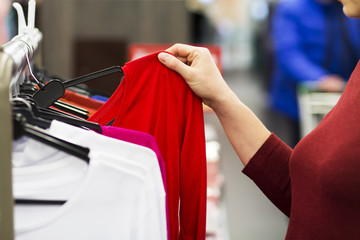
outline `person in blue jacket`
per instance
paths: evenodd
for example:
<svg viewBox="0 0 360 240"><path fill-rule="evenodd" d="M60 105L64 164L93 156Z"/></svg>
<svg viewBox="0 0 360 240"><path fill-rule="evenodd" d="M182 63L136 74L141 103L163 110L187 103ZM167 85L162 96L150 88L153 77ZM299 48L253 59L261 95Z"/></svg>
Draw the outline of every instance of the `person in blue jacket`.
<svg viewBox="0 0 360 240"><path fill-rule="evenodd" d="M296 88L299 83L306 81L312 81L322 91L341 91L345 84L345 79L348 79L360 56L360 23L358 19L354 19L346 17L342 10L342 4L335 0L284 0L277 3L274 10L271 30L274 54L273 70L269 96L272 109L287 119L290 125L298 127L299 119ZM296 145L295 139L291 145ZM299 136L294 137L298 140Z"/></svg>

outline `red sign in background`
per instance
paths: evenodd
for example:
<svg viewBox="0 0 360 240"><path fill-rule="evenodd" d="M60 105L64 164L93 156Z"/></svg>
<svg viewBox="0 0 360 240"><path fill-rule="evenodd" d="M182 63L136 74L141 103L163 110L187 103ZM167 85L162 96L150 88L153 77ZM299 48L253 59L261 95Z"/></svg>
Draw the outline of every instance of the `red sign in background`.
<svg viewBox="0 0 360 240"><path fill-rule="evenodd" d="M131 44L128 49L128 61L132 61L133 60L150 54L156 52L164 50L165 50L173 45L171 44ZM204 47L208 48L212 55L216 64L221 72L222 68L221 59L221 50L220 46L213 44L204 44L202 45L195 45L198 46Z"/></svg>

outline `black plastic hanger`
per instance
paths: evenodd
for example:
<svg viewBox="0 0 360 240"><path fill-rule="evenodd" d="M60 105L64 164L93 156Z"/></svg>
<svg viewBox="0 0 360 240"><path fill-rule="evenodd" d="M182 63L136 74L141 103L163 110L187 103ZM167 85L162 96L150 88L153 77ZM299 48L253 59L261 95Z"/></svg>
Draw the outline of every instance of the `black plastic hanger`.
<svg viewBox="0 0 360 240"><path fill-rule="evenodd" d="M14 139L18 139L22 136L27 136L34 139L68 153L77 157L82 160L83 160L88 164L90 160L88 156L89 149L63 140L49 134L40 129L33 126L27 123L25 119L20 112L13 115L13 123ZM67 201L61 200L51 200L29 199L14 199L15 203L18 204L55 205L62 205Z"/></svg>
<svg viewBox="0 0 360 240"><path fill-rule="evenodd" d="M47 108L53 104L64 95L65 89L79 84L105 76L111 74L118 72L123 73L123 72L120 66L115 66L105 69L76 78L71 80L65 81L61 81L57 79L54 79L45 84L44 86L33 95L33 99L37 102L37 104L41 107Z"/></svg>
<svg viewBox="0 0 360 240"><path fill-rule="evenodd" d="M86 120L87 119L89 118L88 114L90 113L86 110L72 105L67 103L60 100L58 100L52 104L52 106L60 110L68 113L79 117Z"/></svg>
<svg viewBox="0 0 360 240"><path fill-rule="evenodd" d="M25 121L26 119L26 122L38 127L45 129L49 128L51 124L51 121L41 118L38 116L36 116L36 112L34 111L33 110L29 102L28 103L25 99L19 98L15 98L11 100L12 102L12 113L15 114L20 114Z"/></svg>
<svg viewBox="0 0 360 240"><path fill-rule="evenodd" d="M63 200L50 200L32 199L16 199L14 200L16 204L25 204L42 205L62 205L67 202Z"/></svg>
<svg viewBox="0 0 360 240"><path fill-rule="evenodd" d="M75 126L88 128L96 131L100 133L102 133L102 130L100 125L99 124L83 120L84 119L77 118L70 116L64 115L59 112L48 111L48 109L39 108L39 116L45 119L52 120L56 120L64 122L72 125Z"/></svg>
<svg viewBox="0 0 360 240"><path fill-rule="evenodd" d="M90 159L88 155L90 151L89 148L83 147L66 141L49 134L42 129L34 126L28 123L26 118L20 113L14 113L13 116L13 127L14 139L18 139L22 136L27 136L48 145L77 157L83 160L88 164Z"/></svg>
<svg viewBox="0 0 360 240"><path fill-rule="evenodd" d="M30 69L29 68L29 72L31 72L30 76L27 76L27 78L20 86L20 91L18 95L18 97L24 98L29 100L29 98L32 98L34 94L35 93L40 90L43 89L44 85L41 81L36 78ZM89 112L85 109L82 109L76 106L74 106L64 102L58 102L61 100L59 100L53 104L53 106L58 108L58 109L79 117L86 120L88 117ZM41 77L42 81L45 77Z"/></svg>
<svg viewBox="0 0 360 240"><path fill-rule="evenodd" d="M17 111L13 112L13 133L14 139L18 139L22 136L27 136L48 145L77 157L89 164L90 159L88 155L90 150L88 148L77 145L66 141L49 134L43 130L32 125L28 123L31 122L38 124L38 119L35 123L36 116L35 115L39 113L29 115L25 117L24 114L33 113L23 106L22 106L25 102L18 99L13 102L13 109L21 109L24 111ZM51 200L29 199L15 199L15 204L29 204L52 205L62 205L67 201L61 200ZM39 111L35 110L34 112Z"/></svg>
<svg viewBox="0 0 360 240"><path fill-rule="evenodd" d="M22 109L23 110L17 112L23 113L22 112L30 111L33 115L33 118L39 118L45 121L48 120L57 120L70 124L74 126L83 127L94 130L100 133L102 132L101 126L99 124L83 120L84 119L77 118L68 114L48 108L41 108L37 106L35 102L31 99L30 98L28 99L19 100L14 99L12 102L14 108L18 109ZM45 128L51 127L50 126L50 124L45 126ZM37 124L35 123L35 125L39 125Z"/></svg>

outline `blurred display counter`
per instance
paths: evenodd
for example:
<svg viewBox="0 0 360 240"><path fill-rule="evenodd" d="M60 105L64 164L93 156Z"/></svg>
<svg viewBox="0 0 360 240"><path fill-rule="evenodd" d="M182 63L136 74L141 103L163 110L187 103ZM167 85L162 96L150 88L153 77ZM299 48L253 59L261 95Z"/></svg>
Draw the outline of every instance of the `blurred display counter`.
<svg viewBox="0 0 360 240"><path fill-rule="evenodd" d="M228 233L226 219L226 207L223 200L223 189L224 177L221 171L220 166L220 157L221 145L219 141L215 127L211 124L205 122L206 149L207 161L207 217L206 240L221 240L228 239Z"/></svg>

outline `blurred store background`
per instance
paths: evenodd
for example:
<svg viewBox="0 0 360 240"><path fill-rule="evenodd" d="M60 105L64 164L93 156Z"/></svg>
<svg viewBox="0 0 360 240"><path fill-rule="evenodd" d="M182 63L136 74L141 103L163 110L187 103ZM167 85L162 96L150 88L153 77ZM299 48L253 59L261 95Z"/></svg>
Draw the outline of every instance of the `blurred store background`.
<svg viewBox="0 0 360 240"><path fill-rule="evenodd" d="M269 33L269 22L275 1L265 0L37 0L36 25L44 35L40 54L42 67L55 76L68 79L115 65L122 65L130 60L130 46L145 44L165 45L181 43L217 46L221 51L219 64L225 79L236 93L259 117L271 130L275 122L271 121L270 112L267 102L268 86L272 63L271 40ZM275 240L284 239L287 227L288 219L266 199L251 180L241 173L243 167L225 136L216 117L210 111L205 113L208 160L209 188L208 217L208 239L225 240ZM92 81L87 86L110 96L119 83L112 78ZM8 17L7 31L10 36L16 34L16 13L12 9ZM16 1L22 3L26 10L26 1Z"/></svg>

